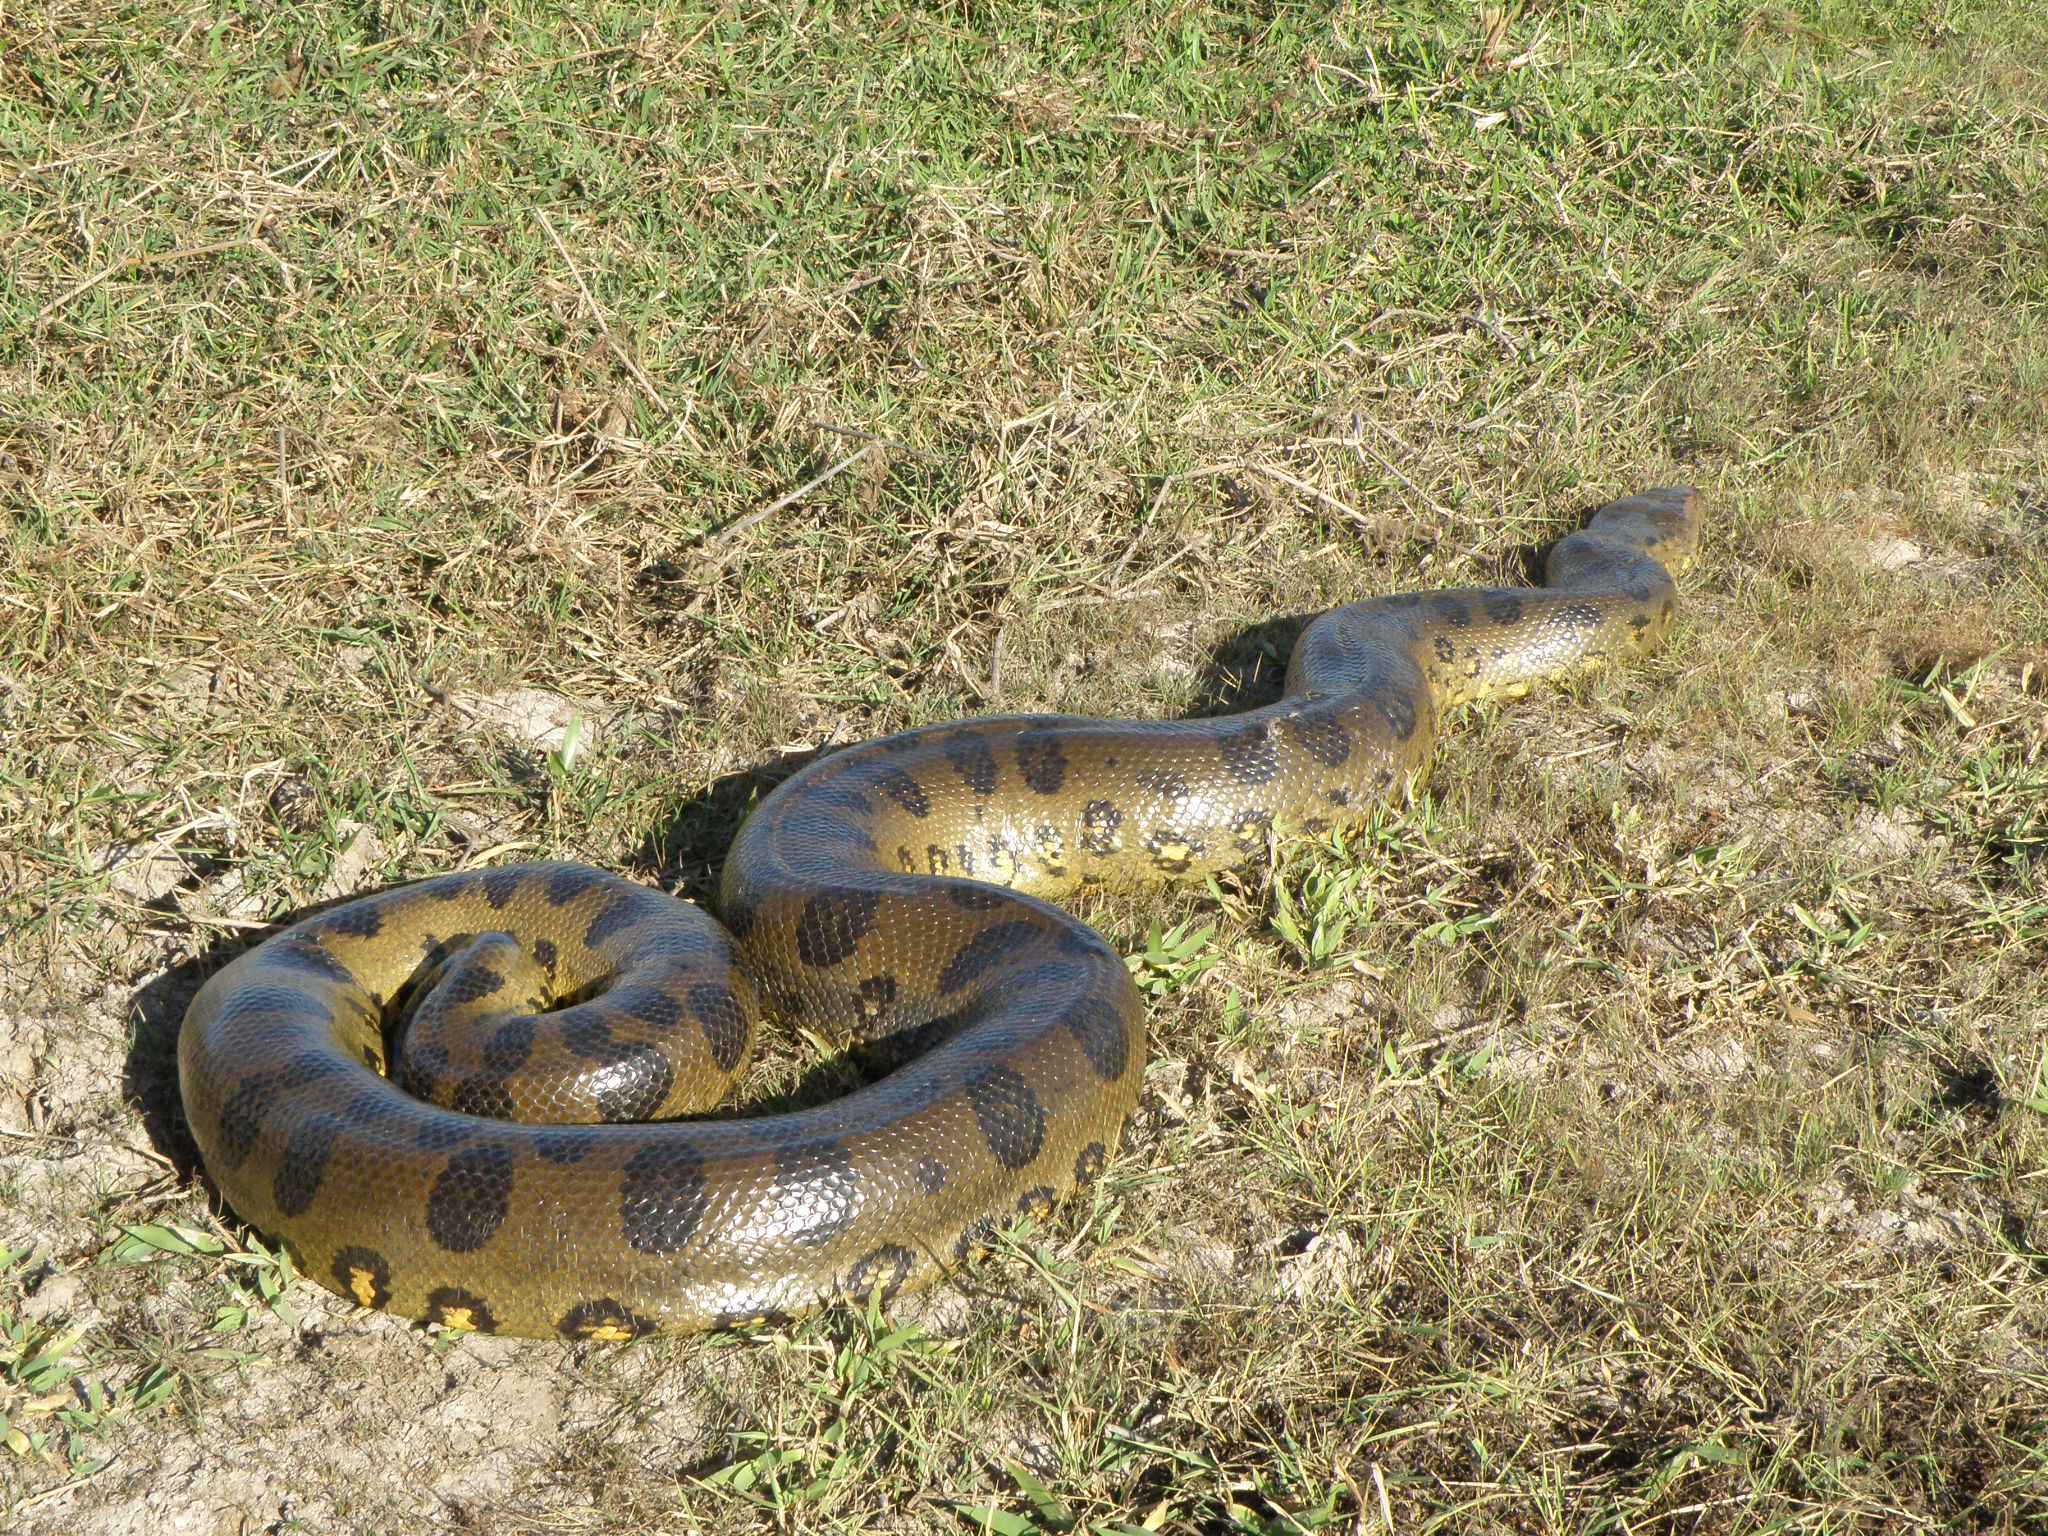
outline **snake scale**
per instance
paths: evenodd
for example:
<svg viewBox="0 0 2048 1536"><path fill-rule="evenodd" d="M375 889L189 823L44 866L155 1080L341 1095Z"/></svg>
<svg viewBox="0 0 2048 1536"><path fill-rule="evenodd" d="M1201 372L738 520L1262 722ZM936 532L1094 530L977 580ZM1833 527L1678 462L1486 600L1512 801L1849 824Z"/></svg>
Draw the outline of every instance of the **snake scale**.
<svg viewBox="0 0 2048 1536"><path fill-rule="evenodd" d="M722 879L723 928L695 906L578 865L536 864L449 875L340 904L272 936L213 975L191 1004L178 1047L183 1104L206 1167L237 1214L282 1241L302 1271L358 1303L464 1330L610 1340L787 1317L837 1295L892 1297L967 1259L1018 1212L1042 1210L1098 1174L1138 1096L1146 1042L1139 994L1120 958L1089 926L1044 899L1083 885L1185 878L1262 856L1273 834L1343 825L1421 780L1442 711L1661 643L1699 530L1695 493L1671 488L1611 502L1550 551L1543 589L1475 589L1381 597L1326 612L1301 634L1278 702L1229 717L1149 724L1033 715L964 720L891 734L815 760L767 795L731 844ZM910 1041L906 1063L841 1099L788 1113L694 1120L746 1066L763 1012L854 1041Z"/></svg>

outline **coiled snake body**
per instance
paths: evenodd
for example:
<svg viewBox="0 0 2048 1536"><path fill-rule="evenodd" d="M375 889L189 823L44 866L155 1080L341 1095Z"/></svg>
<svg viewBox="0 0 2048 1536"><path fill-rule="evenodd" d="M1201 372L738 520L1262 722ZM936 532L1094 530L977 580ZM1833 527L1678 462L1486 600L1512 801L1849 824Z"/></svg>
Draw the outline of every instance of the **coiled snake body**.
<svg viewBox="0 0 2048 1536"><path fill-rule="evenodd" d="M280 932L214 975L191 1005L179 1044L181 1092L205 1164L237 1213L285 1242L303 1271L359 1303L463 1329L607 1339L787 1316L838 1294L896 1293L966 1258L1017 1211L1043 1208L1098 1173L1137 1097L1146 1043L1139 997L1122 961L1088 926L1042 899L1088 883L1189 877L1259 856L1273 832L1345 824L1422 777L1441 710L1661 642L1698 532L1693 493L1667 489L1611 503L1550 552L1545 589L1454 591L1373 599L1326 613L1300 636L1279 702L1237 716L1162 724L1028 716L947 723L877 739L812 763L771 793L736 836L723 874L723 928L693 906L577 865L531 865L447 876L349 902ZM889 1075L836 1101L786 1114L680 1122L664 1118L710 1107L747 1061L762 1008L858 1041L913 1033L924 1049ZM386 1021L412 1009L398 1082L384 1073Z"/></svg>

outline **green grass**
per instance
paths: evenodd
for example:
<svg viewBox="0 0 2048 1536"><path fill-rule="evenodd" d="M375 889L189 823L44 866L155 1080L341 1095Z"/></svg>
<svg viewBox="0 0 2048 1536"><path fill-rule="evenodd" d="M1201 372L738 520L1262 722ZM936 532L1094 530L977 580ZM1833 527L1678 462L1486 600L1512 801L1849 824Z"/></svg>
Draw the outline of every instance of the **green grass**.
<svg viewBox="0 0 2048 1536"><path fill-rule="evenodd" d="M156 1529L166 1512L294 1529L1689 1532L2027 1531L2048 1525L2048 890L2048 118L2048 19L2007 3L966 7L205 6L16 6L0 33L0 1028L0 1520L21 1531ZM815 747L990 708L1165 715L1271 695L1294 617L1364 593L1527 577L1526 555L1613 493L1683 479L1707 491L1712 524L1674 647L1650 665L1461 719L1426 800L1266 874L1089 908L1155 997L1145 1102L1105 1181L931 1298L757 1335L597 1350L442 1339L341 1308L210 1209L177 1118L168 1046L199 972L276 918L341 892L488 859L566 855L702 894L765 765ZM574 744L492 724L519 687L556 694ZM752 1087L773 1094L816 1061L779 1031Z"/></svg>

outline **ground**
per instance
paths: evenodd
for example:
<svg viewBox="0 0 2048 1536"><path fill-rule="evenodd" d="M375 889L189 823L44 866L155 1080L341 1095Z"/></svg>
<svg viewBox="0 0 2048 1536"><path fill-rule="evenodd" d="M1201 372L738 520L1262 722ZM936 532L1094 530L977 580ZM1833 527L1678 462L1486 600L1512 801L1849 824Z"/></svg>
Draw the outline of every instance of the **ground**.
<svg viewBox="0 0 2048 1536"><path fill-rule="evenodd" d="M2048 14L2026 0L1547 5L635 6L30 2L0 29L0 1522L13 1532L496 1531L2033 1531L2048 1529L2048 344ZM349 1307L302 1281L210 1198L179 1117L169 1051L196 981L282 918L340 894L463 866L563 855L701 896L747 803L807 753L991 708L1170 717L1268 699L1300 616L1363 594L1529 577L1529 555L1610 495L1677 481L1703 488L1710 526L1671 647L1656 660L1455 720L1429 796L1232 882L1088 906L1154 998L1144 1102L1102 1182L928 1296L729 1337L579 1347L438 1334ZM815 1070L825 1044L778 1030L748 1092Z"/></svg>

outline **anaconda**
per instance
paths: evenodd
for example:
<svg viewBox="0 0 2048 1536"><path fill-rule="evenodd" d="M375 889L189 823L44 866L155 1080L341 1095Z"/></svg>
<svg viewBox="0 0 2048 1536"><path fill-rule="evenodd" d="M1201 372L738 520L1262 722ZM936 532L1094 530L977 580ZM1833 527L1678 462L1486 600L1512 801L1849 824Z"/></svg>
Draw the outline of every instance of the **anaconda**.
<svg viewBox="0 0 2048 1536"><path fill-rule="evenodd" d="M1015 715L939 724L878 738L812 762L767 795L728 849L719 924L697 907L580 865L535 864L448 875L348 902L284 929L216 973L190 1006L178 1051L184 1106L206 1166L235 1212L285 1243L303 1271L358 1303L462 1329L608 1339L789 1316L838 1295L895 1295L964 1261L1016 1212L1042 1210L1099 1174L1137 1100L1146 1046L1141 999L1120 957L1086 924L1048 900L1086 884L1181 880L1262 857L1276 834L1350 824L1422 780L1443 711L1662 643L1699 530L1695 493L1672 488L1614 501L1551 550L1542 589L1472 589L1374 598L1324 613L1300 635L1279 701L1236 715L1171 723ZM747 1065L763 1011L849 1041L914 1040L917 1052L888 1075L835 1101L787 1113L695 1120ZM395 1075L385 1039L401 1015L409 1019Z"/></svg>

